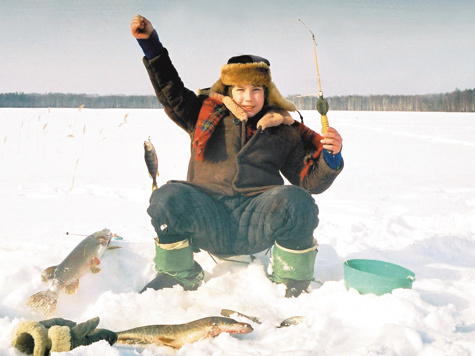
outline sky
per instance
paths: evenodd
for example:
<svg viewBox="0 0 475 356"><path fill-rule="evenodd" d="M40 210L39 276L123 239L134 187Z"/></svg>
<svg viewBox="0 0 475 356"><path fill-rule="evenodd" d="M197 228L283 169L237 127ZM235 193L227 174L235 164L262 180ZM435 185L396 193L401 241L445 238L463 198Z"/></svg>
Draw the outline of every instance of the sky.
<svg viewBox="0 0 475 356"><path fill-rule="evenodd" d="M130 33L130 21L137 12L152 22L186 86L192 90L211 86L218 79L221 66L232 56L247 53L259 55L270 60L273 80L283 95L318 93L318 86L311 34L298 19L302 20L315 35L323 96L345 95L410 94L442 93L475 88L475 0L386 0L270 0L216 1L170 0L80 0L2 0L0 11L0 92L48 93L53 92L96 94L154 95L141 59L144 54Z"/></svg>

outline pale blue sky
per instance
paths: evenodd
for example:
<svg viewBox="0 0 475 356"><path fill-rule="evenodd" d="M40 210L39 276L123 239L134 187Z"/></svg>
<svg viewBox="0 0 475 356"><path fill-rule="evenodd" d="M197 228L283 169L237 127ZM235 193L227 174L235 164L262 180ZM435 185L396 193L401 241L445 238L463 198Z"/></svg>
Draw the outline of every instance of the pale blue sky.
<svg viewBox="0 0 475 356"><path fill-rule="evenodd" d="M311 35L297 19L301 18L315 33L323 92L325 96L356 94L419 94L449 92L455 89L475 88L475 1L471 0L387 0L264 0L227 1L193 0L2 0L0 7L0 92L58 92L100 94L154 94L141 61L142 53L129 31L130 20L138 12L152 21L187 87L193 90L212 85L219 76L220 67L233 55L247 53L256 54L270 59L274 82L283 94L309 94L318 92Z"/></svg>

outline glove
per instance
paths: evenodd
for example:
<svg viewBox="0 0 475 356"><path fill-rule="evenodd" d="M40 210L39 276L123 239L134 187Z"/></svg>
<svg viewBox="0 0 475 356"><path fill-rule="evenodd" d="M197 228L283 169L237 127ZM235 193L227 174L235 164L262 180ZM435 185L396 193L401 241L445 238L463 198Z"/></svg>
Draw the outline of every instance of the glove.
<svg viewBox="0 0 475 356"><path fill-rule="evenodd" d="M95 329L99 323L100 319L97 317L76 325L58 324L50 327L48 331L48 336L51 342L51 352L59 352L68 351L80 346L88 345L101 340L107 340L111 346L117 341L117 335L115 332L105 329Z"/></svg>
<svg viewBox="0 0 475 356"><path fill-rule="evenodd" d="M75 348L79 346L88 345L101 340L105 340L112 346L116 342L118 337L116 333L112 331L105 329L95 329L99 323L100 319L97 317L77 325L71 328L71 349Z"/></svg>
<svg viewBox="0 0 475 356"><path fill-rule="evenodd" d="M24 353L31 354L35 356L43 356L49 354L49 352L59 352L68 351L83 345L89 345L97 341L106 340L112 346L117 340L117 334L109 330L96 328L99 323L99 318L97 317L77 325L74 321L60 318L54 318L38 322L30 321L26 321L19 324L15 330L12 337L12 345Z"/></svg>

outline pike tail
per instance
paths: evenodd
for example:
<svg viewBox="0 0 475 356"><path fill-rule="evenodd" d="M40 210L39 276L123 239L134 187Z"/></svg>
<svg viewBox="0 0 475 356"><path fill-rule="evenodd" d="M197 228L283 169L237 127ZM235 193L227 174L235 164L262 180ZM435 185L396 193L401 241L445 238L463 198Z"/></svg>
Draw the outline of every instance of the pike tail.
<svg viewBox="0 0 475 356"><path fill-rule="evenodd" d="M30 297L27 302L27 305L40 311L44 316L50 316L54 314L56 309L58 297L58 292L56 292L49 290L42 291L35 294Z"/></svg>

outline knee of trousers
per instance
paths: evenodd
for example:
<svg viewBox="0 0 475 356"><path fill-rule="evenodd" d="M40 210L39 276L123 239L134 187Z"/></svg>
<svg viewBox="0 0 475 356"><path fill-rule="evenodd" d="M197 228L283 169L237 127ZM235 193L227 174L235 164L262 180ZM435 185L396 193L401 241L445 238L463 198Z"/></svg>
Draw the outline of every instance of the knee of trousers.
<svg viewBox="0 0 475 356"><path fill-rule="evenodd" d="M150 203L147 212L151 218L151 222L155 229L159 237L163 237L168 234L175 235L180 235L175 237L170 236L171 240L167 239L167 242L177 240L178 241L186 238L186 231L181 231L180 225L186 225L183 221L186 217L186 213L188 209L188 204L193 195L193 187L180 183L171 182L164 185L154 191L150 198Z"/></svg>
<svg viewBox="0 0 475 356"><path fill-rule="evenodd" d="M281 242L287 247L292 240L291 246L305 246L311 244L313 240L313 233L319 223L318 214L318 208L312 196L308 192L301 188L294 186L285 186L277 189L273 192L274 202L270 205L273 207L271 216L271 222L276 240Z"/></svg>
<svg viewBox="0 0 475 356"><path fill-rule="evenodd" d="M273 201L272 206L275 213L287 219L291 219L297 217L301 217L298 219L294 219L296 223L303 223L305 224L314 222L316 225L318 222L318 208L312 195L303 189L296 186L286 186L275 188L270 196Z"/></svg>
<svg viewBox="0 0 475 356"><path fill-rule="evenodd" d="M150 198L150 204L147 210L148 213L152 219L156 217L162 216L164 212L168 211L170 207L178 207L182 206L188 195L193 188L185 184L179 183L168 183L163 185L157 189L153 192ZM180 209L174 209L177 210L182 210Z"/></svg>

